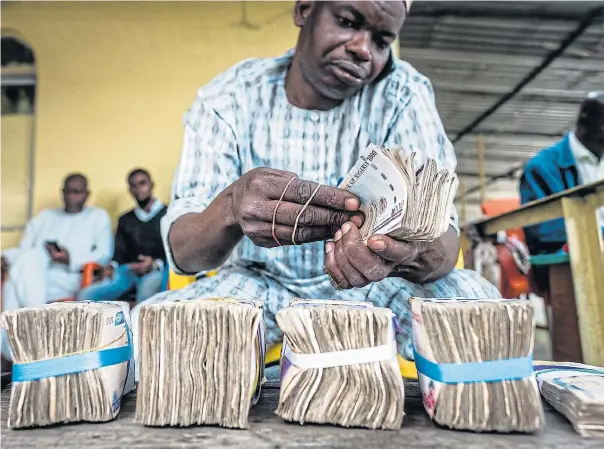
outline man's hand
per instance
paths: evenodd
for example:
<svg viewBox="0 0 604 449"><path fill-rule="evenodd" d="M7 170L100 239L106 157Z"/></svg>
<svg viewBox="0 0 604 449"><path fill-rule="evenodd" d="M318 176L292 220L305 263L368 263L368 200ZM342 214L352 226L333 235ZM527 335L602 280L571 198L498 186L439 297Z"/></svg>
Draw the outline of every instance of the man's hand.
<svg viewBox="0 0 604 449"><path fill-rule="evenodd" d="M272 235L272 225L275 208L279 205L275 219L275 235L282 245L291 245L296 218L317 187L316 183L299 179L294 173L266 168L257 168L245 174L231 186L231 210L233 221L237 223L242 233L251 239L254 244L264 247L274 247L278 245ZM364 218L358 211L360 203L355 195L342 189L322 185L299 218L295 238L296 244L325 240L332 237L337 229L349 220L360 227ZM295 178L288 187L280 205L279 200L291 178Z"/></svg>
<svg viewBox="0 0 604 449"><path fill-rule="evenodd" d="M345 289L356 288L365 286L372 282L381 281L390 275L397 265L405 264L416 258L417 250L413 244L399 242L385 235L373 236L368 240L367 246L363 243L359 229L353 222L347 222L336 233L334 241L326 243L325 269L340 288Z"/></svg>
<svg viewBox="0 0 604 449"><path fill-rule="evenodd" d="M112 279L114 275L114 269L113 265L109 264L102 267L102 277L103 279L107 278Z"/></svg>
<svg viewBox="0 0 604 449"><path fill-rule="evenodd" d="M340 288L345 289L365 286L372 282L377 282L389 277L400 277L416 283L423 283L436 280L448 274L453 268L457 259L459 248L458 238L455 231L452 227L442 236L432 242L401 242L384 235L375 235L368 238L367 245L363 244L358 228L350 222L343 225L341 230L336 233L334 241L326 243L325 269Z"/></svg>
<svg viewBox="0 0 604 449"><path fill-rule="evenodd" d="M301 180L293 173L265 168L258 168L248 172L226 188L201 213L188 213L177 219L171 227L168 237L175 266L184 272L193 274L203 270L215 269L227 260L235 246L247 235L256 246L273 247L278 245L272 235L273 214L279 203L275 220L275 235L281 245L291 245L296 216L300 215L294 241L298 244L332 238L337 229L346 222L351 220L358 226L362 226L363 216L359 211L359 199L348 191L327 186L321 186L304 212L299 214L317 187L316 183ZM280 204L279 200L286 189L285 194Z"/></svg>
<svg viewBox="0 0 604 449"><path fill-rule="evenodd" d="M46 243L45 246L53 262L66 265L69 265L70 261L69 253L66 248L59 247L59 251L58 249L52 245Z"/></svg>
<svg viewBox="0 0 604 449"><path fill-rule="evenodd" d="M140 276L147 274L151 272L154 266L154 260L151 256L138 255L139 262L132 263L128 265L134 272Z"/></svg>

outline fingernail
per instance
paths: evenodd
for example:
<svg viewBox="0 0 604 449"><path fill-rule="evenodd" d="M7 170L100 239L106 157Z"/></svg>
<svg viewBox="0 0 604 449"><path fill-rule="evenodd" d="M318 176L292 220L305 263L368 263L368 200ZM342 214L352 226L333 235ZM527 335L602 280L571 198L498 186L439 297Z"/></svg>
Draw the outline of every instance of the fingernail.
<svg viewBox="0 0 604 449"><path fill-rule="evenodd" d="M359 206L359 202L357 199L353 198L348 198L345 202L345 206L347 210L351 211L355 211L358 210Z"/></svg>
<svg viewBox="0 0 604 449"><path fill-rule="evenodd" d="M329 242L327 242L325 248L325 253L328 254L333 250L333 243Z"/></svg>
<svg viewBox="0 0 604 449"><path fill-rule="evenodd" d="M380 239L370 239L369 241L369 245L371 249L378 251L383 251L386 247L386 245L384 241Z"/></svg>
<svg viewBox="0 0 604 449"><path fill-rule="evenodd" d="M348 233L351 228L351 227L350 223L345 223L342 227L342 234L344 235Z"/></svg>
<svg viewBox="0 0 604 449"><path fill-rule="evenodd" d="M335 242L339 241L342 237L342 233L341 230L338 230L336 233L334 238L334 242Z"/></svg>
<svg viewBox="0 0 604 449"><path fill-rule="evenodd" d="M351 217L350 220L352 222L358 227L360 228L362 226L364 219L363 215L362 214L358 214Z"/></svg>

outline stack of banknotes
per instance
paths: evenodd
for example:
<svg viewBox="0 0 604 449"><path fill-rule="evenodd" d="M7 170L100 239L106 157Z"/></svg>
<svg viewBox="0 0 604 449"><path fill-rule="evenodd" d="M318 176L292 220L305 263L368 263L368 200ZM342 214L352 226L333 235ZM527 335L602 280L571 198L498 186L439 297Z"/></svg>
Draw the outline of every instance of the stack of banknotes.
<svg viewBox="0 0 604 449"><path fill-rule="evenodd" d="M440 424L451 428L478 431L523 432L535 432L542 427L544 419L541 401L532 367L532 353L535 328L532 303L526 300L448 300L411 298L415 356L424 406L430 417Z"/></svg>
<svg viewBox="0 0 604 449"><path fill-rule="evenodd" d="M604 368L569 362L540 362L535 364L535 371L540 390L543 396L555 409L566 417L581 436L588 437L604 437Z"/></svg>
<svg viewBox="0 0 604 449"><path fill-rule="evenodd" d="M386 234L396 239L406 241L431 241L441 236L449 227L454 197L457 191L458 181L456 174L444 168L440 169L434 159L428 159L422 164L416 164L417 155L413 153L406 154L402 152L382 148L370 144L353 167L340 183L339 187L355 193L361 200L361 210L365 215L365 222L361 229L361 235L365 240L374 234Z"/></svg>
<svg viewBox="0 0 604 449"><path fill-rule="evenodd" d="M138 321L139 343L139 381L137 395L136 420L144 425L159 426L217 425L232 428L247 428L249 409L259 398L264 369L265 344L262 302L227 299L200 299L151 304L141 308Z"/></svg>
<svg viewBox="0 0 604 449"><path fill-rule="evenodd" d="M373 307L370 303L320 300L295 300L277 314L276 318L279 326L284 333L284 342L281 364L281 387L277 415L288 421L303 423L326 423L349 427L365 427L375 429L396 429L401 426L404 414L404 387L397 360L394 333L393 314L389 309Z"/></svg>
<svg viewBox="0 0 604 449"><path fill-rule="evenodd" d="M13 384L8 414L8 427L16 428L84 421L100 422L115 419L120 409L122 396L134 389L134 363L131 344L129 306L122 302L67 302L3 312L1 325L5 328L13 359Z"/></svg>

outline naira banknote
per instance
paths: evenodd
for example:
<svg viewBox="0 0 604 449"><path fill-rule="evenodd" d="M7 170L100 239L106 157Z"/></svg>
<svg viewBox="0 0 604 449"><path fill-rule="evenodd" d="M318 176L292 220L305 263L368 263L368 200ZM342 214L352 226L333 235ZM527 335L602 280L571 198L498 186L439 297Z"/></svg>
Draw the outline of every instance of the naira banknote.
<svg viewBox="0 0 604 449"><path fill-rule="evenodd" d="M534 367L538 384L542 395L548 403L569 420L576 431L583 437L604 437L604 368L577 363L567 362L536 362Z"/></svg>
<svg viewBox="0 0 604 449"><path fill-rule="evenodd" d="M265 343L262 302L220 298L210 299L196 299L152 304L143 306L140 311L138 326L139 336L139 383L137 392L136 421L151 426L217 425L230 428L248 428L249 408L258 401L264 376Z"/></svg>
<svg viewBox="0 0 604 449"><path fill-rule="evenodd" d="M129 305L123 302L65 302L4 312L1 325L5 328L13 359L13 383L8 414L8 427L18 428L84 421L99 422L114 419L120 411L122 396L134 389L134 363L131 347ZM62 374L49 375L49 363L60 366ZM119 351L113 351L113 358L99 356L112 348ZM102 366L93 365L102 359ZM116 359L115 352L120 352L120 358Z"/></svg>
<svg viewBox="0 0 604 449"><path fill-rule="evenodd" d="M373 307L372 303L322 300L295 300L277 314L276 319L284 335L284 343L281 359L281 387L277 415L290 422L332 424L347 427L363 427L375 429L396 429L401 427L404 415L404 387L398 364L394 334L393 314L389 309Z"/></svg>
<svg viewBox="0 0 604 449"><path fill-rule="evenodd" d="M464 300L411 298L412 321L415 356L424 407L431 418L438 423L451 428L478 431L521 432L532 433L542 428L544 420L542 406L532 366L532 354L535 328L532 302L525 300ZM452 373L456 378L445 379L443 373ZM459 371L464 364L471 368L466 371ZM496 366L492 362L503 362Z"/></svg>
<svg viewBox="0 0 604 449"><path fill-rule="evenodd" d="M361 210L365 216L365 222L361 229L361 234L365 240L374 234L386 234L399 240L412 241L431 241L443 234L449 226L454 197L457 190L458 180L455 174L446 169L439 169L436 160L429 158L422 164L417 164L417 153L406 154L398 150L390 150L370 144L340 183L338 187L348 190L356 194L361 200Z"/></svg>

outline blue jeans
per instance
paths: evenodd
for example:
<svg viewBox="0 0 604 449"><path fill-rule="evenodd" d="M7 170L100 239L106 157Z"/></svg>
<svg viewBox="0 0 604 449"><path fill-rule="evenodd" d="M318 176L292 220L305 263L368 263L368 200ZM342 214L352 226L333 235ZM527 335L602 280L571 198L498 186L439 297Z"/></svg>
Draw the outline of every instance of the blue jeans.
<svg viewBox="0 0 604 449"><path fill-rule="evenodd" d="M105 301L117 300L124 294L134 288L136 289L136 301L140 302L152 296L161 291L163 276L163 271L159 270L154 271L142 276L138 275L126 265L120 265L114 272L113 278L106 278L80 291L78 298L80 300Z"/></svg>

